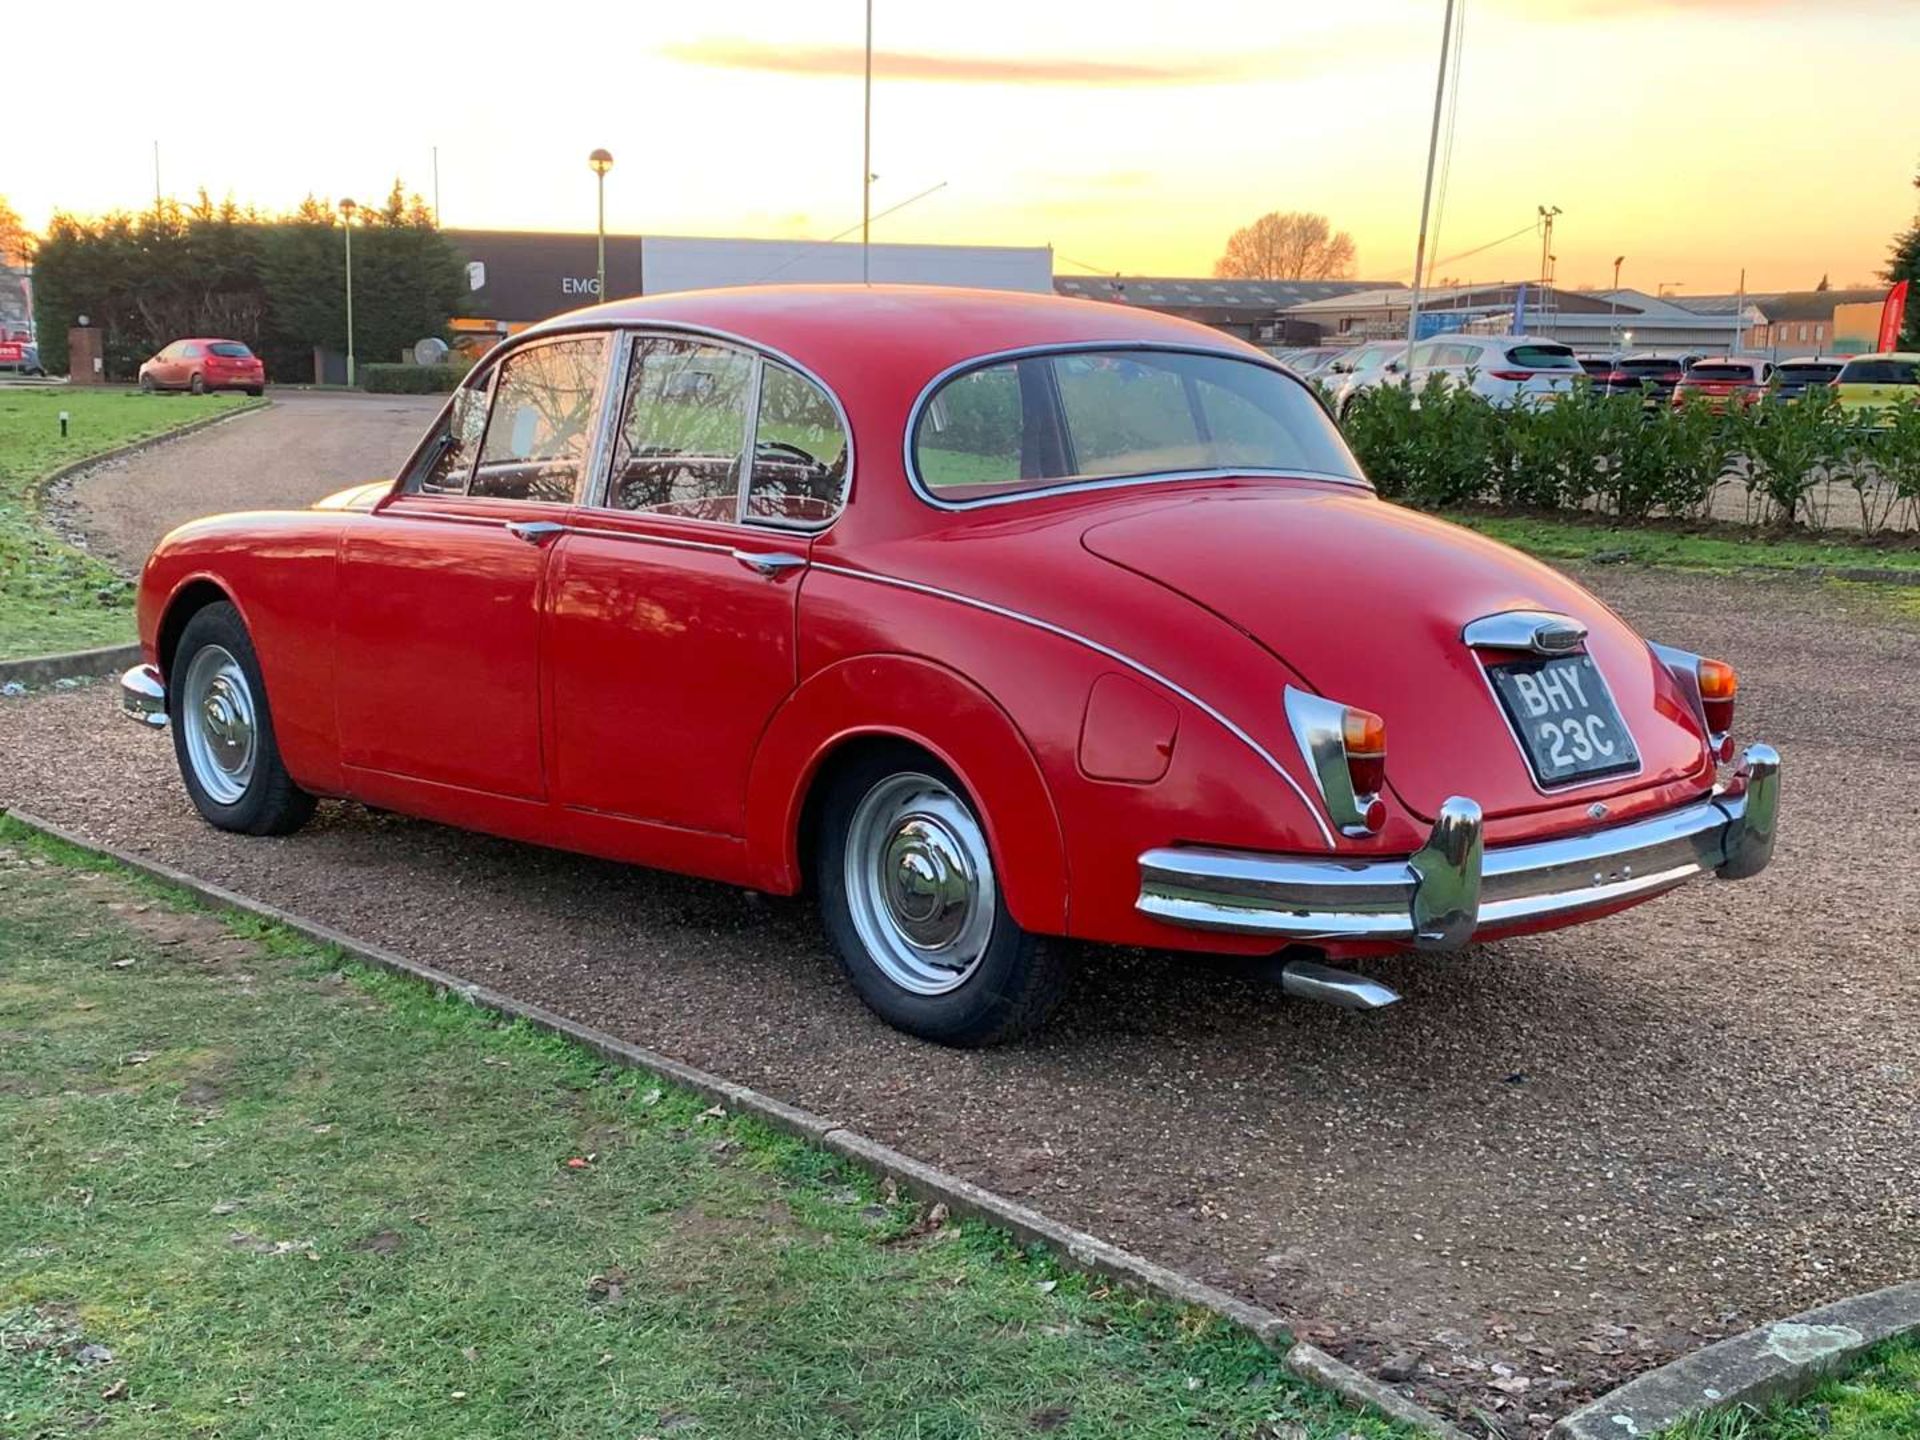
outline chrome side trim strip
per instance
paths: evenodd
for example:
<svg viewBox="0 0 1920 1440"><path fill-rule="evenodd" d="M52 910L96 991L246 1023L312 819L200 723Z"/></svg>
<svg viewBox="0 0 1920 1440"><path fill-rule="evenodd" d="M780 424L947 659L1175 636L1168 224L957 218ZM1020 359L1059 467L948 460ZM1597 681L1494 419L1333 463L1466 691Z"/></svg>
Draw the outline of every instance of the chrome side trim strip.
<svg viewBox="0 0 1920 1440"><path fill-rule="evenodd" d="M1079 645L1123 665L1173 693L1208 715L1265 762L1301 800L1329 850L1336 848L1333 832L1303 787L1284 769L1273 755L1231 719L1197 695L1143 663L1086 636L1044 620L970 596L913 581L816 561L814 569L945 599L1050 633Z"/></svg>
<svg viewBox="0 0 1920 1440"><path fill-rule="evenodd" d="M574 525L569 527L570 533L594 538L626 541L714 553L732 553L734 547L724 544L603 527Z"/></svg>

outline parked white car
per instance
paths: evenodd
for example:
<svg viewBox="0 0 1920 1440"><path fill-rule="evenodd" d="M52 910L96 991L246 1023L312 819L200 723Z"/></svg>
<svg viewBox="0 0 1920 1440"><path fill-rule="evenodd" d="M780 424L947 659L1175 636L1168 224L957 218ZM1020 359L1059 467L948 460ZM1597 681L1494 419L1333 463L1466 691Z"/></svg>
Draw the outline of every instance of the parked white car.
<svg viewBox="0 0 1920 1440"><path fill-rule="evenodd" d="M1571 348L1558 342L1523 336L1454 334L1433 337L1414 346L1405 364L1406 374L1392 377L1409 379L1416 391L1426 387L1430 376L1440 375L1448 385L1466 387L1499 407L1523 403L1549 403L1568 393L1585 372Z"/></svg>
<svg viewBox="0 0 1920 1440"><path fill-rule="evenodd" d="M1353 396L1362 390L1399 377L1400 362L1408 347L1404 339L1364 343L1326 364L1313 376L1327 391L1329 402L1336 417L1343 418Z"/></svg>

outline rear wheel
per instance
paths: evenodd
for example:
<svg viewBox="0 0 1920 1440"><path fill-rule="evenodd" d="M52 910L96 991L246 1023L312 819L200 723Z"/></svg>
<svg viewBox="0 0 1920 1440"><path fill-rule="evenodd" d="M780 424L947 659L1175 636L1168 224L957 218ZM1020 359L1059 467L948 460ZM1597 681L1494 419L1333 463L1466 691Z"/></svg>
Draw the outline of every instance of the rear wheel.
<svg viewBox="0 0 1920 1440"><path fill-rule="evenodd" d="M191 393L197 395L205 395L207 388L204 378L200 373L195 373L190 377L188 389Z"/></svg>
<svg viewBox="0 0 1920 1440"><path fill-rule="evenodd" d="M283 835L298 829L313 813L316 799L294 783L281 761L257 659L243 622L233 605L223 602L203 607L187 622L169 671L168 708L178 764L190 798L203 817L218 828L255 835Z"/></svg>
<svg viewBox="0 0 1920 1440"><path fill-rule="evenodd" d="M838 776L822 810L818 879L824 922L849 978L870 1008L895 1027L939 1043L969 1047L997 1044L1036 1027L1055 1009L1063 989L1067 967L1057 948L1017 926L1006 908L983 827L954 776L936 761L909 746L870 751Z"/></svg>

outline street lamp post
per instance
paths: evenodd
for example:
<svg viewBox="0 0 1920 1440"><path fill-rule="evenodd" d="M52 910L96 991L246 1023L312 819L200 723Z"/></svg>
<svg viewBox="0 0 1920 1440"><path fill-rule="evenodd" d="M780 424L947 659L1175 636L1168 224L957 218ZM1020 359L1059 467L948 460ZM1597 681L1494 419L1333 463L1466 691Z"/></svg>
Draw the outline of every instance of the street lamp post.
<svg viewBox="0 0 1920 1440"><path fill-rule="evenodd" d="M1617 354L1619 349L1618 334L1618 294L1621 269L1625 256L1616 256L1613 265L1613 288L1610 294L1610 329L1615 332L1612 344Z"/></svg>
<svg viewBox="0 0 1920 1440"><path fill-rule="evenodd" d="M605 257L604 182L606 174L613 164L613 156L603 148L597 148L589 155L589 164L596 176L598 195L597 218L597 245L596 298L602 301L606 300Z"/></svg>
<svg viewBox="0 0 1920 1440"><path fill-rule="evenodd" d="M351 198L343 198L338 204L342 214L345 239L346 311L347 344L346 359L346 373L347 383L351 388L355 383L355 364L353 320L351 233L354 215L357 208L356 204Z"/></svg>

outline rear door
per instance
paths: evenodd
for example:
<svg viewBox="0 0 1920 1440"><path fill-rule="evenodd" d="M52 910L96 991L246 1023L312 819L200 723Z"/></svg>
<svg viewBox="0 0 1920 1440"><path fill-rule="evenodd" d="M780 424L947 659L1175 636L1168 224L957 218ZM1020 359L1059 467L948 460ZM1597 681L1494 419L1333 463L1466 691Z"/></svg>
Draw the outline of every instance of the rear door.
<svg viewBox="0 0 1920 1440"><path fill-rule="evenodd" d="M542 610L546 577L596 448L610 346L606 333L556 337L515 348L480 383L459 391L437 439L400 492L344 531L340 561L337 706L343 761L354 769L406 782L419 809L439 814L459 791L540 801L549 788L541 738Z"/></svg>
<svg viewBox="0 0 1920 1440"><path fill-rule="evenodd" d="M836 402L812 378L749 349L697 335L640 335L630 339L621 409L606 478L580 512L551 579L547 632L551 661L554 800L574 810L720 836L744 834L746 781L753 750L773 711L796 683L795 609L814 532L838 514L848 479L852 447Z"/></svg>

